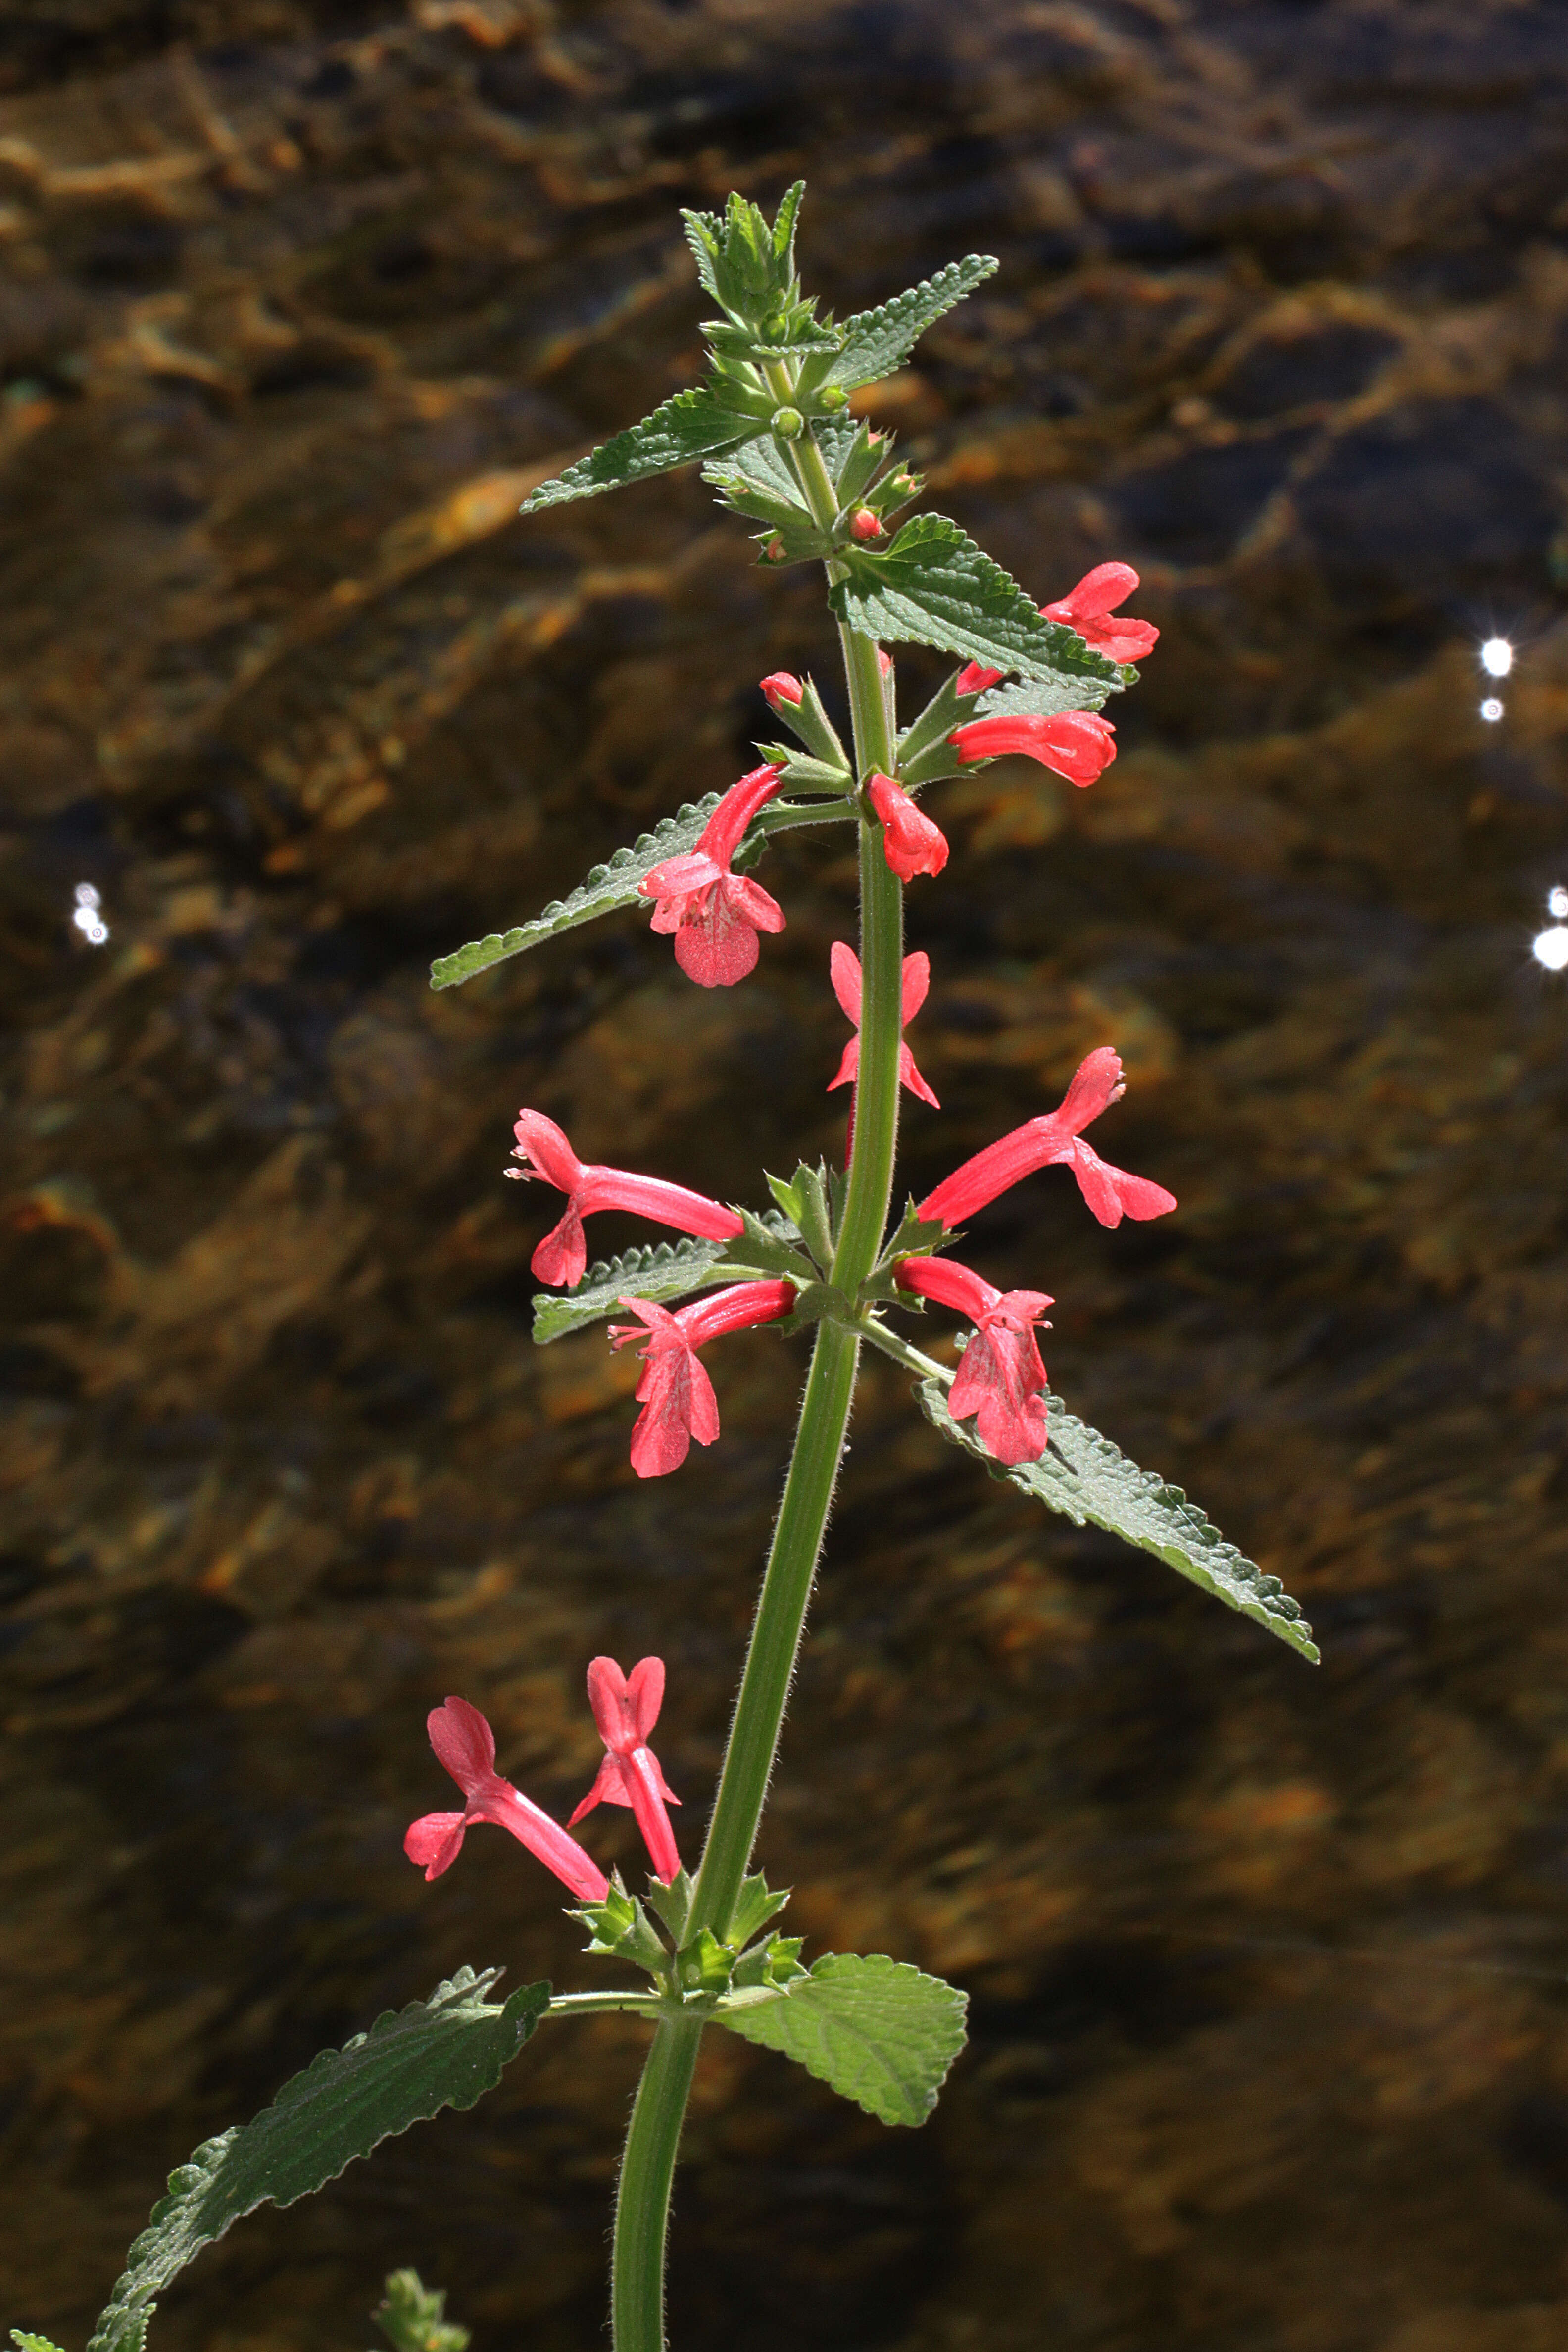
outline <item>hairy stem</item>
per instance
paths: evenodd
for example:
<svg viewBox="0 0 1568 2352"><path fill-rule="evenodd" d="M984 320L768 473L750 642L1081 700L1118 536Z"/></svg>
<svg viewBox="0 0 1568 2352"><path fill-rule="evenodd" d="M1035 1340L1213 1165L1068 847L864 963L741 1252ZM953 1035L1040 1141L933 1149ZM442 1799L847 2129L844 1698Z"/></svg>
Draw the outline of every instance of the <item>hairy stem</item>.
<svg viewBox="0 0 1568 2352"><path fill-rule="evenodd" d="M666 2017L658 2024L636 2097L620 2169L615 2219L612 2263L612 2320L615 2352L664 2352L663 2313L666 2251L670 2199L679 2137L701 2033L701 2024L693 2019Z"/></svg>
<svg viewBox="0 0 1568 2352"><path fill-rule="evenodd" d="M786 1483L753 1625L715 1803L689 1916L688 1937L706 1927L723 1940L751 1857L767 1793L849 1421L858 1360L859 1338L841 1322L824 1318L818 1326ZM883 856L881 825L862 802L860 818L862 1012L854 1135L844 1211L831 1272L835 1286L852 1293L873 1269L885 1232L897 1142L901 1004L901 887ZM629 2128L616 2210L612 2294L615 2352L662 2352L663 2263L669 2196L683 2116L701 2031L698 2020L666 2018L656 2031ZM891 730L877 644L847 627L840 627L853 720L857 780L892 767ZM818 524L832 526L837 501L820 451L808 437L788 446L804 492ZM793 388L781 371L775 393Z"/></svg>

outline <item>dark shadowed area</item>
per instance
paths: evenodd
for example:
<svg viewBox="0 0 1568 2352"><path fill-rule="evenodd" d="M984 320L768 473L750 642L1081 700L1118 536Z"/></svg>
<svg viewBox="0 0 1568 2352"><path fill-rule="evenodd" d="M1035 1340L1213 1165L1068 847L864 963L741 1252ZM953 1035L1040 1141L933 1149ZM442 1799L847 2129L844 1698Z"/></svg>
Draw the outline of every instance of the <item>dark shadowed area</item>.
<svg viewBox="0 0 1568 2352"><path fill-rule="evenodd" d="M1560 0L7 0L0 8L0 448L4 483L4 1878L0 1885L0 2315L75 2351L166 2174L322 2046L426 1990L455 1964L590 1984L552 1882L498 1832L428 1889L400 1851L405 1823L447 1799L426 1708L458 1690L490 1715L502 1768L563 1813L600 1752L582 1694L588 1657L669 1661L660 1751L694 1853L719 1752L803 1357L775 1334L715 1349L723 1440L642 1487L626 1459L635 1368L597 1334L536 1350L527 1259L553 1210L500 1180L521 1103L548 1111L586 1157L756 1201L762 1168L842 1146L842 1097L824 1095L847 1033L826 982L854 882L837 838L789 837L762 875L789 928L734 992L703 993L626 914L433 995L429 958L531 913L678 803L723 787L773 732L754 682L779 666L833 675L819 578L763 575L693 472L523 522L531 484L692 379L700 317L675 210L805 175L805 281L842 315L978 247L1003 267L878 400L931 492L1043 599L1096 562L1133 561L1164 633L1117 713L1121 756L1090 792L1014 761L934 791L954 856L908 899L934 973L914 1042L942 1112L910 1107L914 1188L1050 1106L1089 1047L1114 1043L1131 1087L1095 1141L1169 1186L1180 1214L1114 1235L1049 1171L975 1220L969 1254L989 1276L1056 1293L1052 1383L1299 1595L1324 1651L1317 1671L1152 1561L1050 1518L948 1453L874 1364L854 1440L762 1857L813 1948L886 1950L963 1982L975 2032L934 2119L886 2132L779 2057L710 2035L678 2200L671 2339L679 2352L1555 2352L1568 2339L1568 983L1531 959L1550 890L1568 881L1568 10ZM603 2336L607 2200L643 2029L552 2026L472 2114L419 2127L286 2215L262 2213L208 2253L153 2323L153 2352L360 2352L383 2273L397 2263L446 2286L479 2351L593 2352ZM595 1850L630 1869L629 1822L595 1815ZM72 927L73 890L89 884L108 938ZM1478 647L1501 633L1513 672L1482 676ZM593 1229L604 1252L646 1237L628 1219Z"/></svg>

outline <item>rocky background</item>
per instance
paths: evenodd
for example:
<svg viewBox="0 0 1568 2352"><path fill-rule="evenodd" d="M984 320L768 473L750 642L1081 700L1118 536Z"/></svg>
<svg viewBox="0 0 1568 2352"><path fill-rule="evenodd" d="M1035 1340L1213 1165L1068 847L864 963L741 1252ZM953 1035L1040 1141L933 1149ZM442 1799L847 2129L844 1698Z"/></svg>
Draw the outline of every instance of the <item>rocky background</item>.
<svg viewBox="0 0 1568 2352"><path fill-rule="evenodd" d="M626 1462L635 1369L594 1337L535 1351L527 1258L551 1211L500 1179L524 1100L567 1124L580 1150L755 1198L759 1167L836 1149L842 1024L826 984L853 877L835 842L793 838L764 878L789 910L757 977L731 993L693 991L626 916L433 996L428 960L520 918L679 803L728 783L770 730L755 680L776 666L831 672L818 583L762 576L693 474L521 523L518 497L693 376L695 279L676 229L733 184L769 201L798 173L807 282L842 313L974 247L1002 257L984 293L930 336L878 408L952 511L1043 598L1110 553L1144 573L1136 607L1165 634L1119 709L1122 758L1092 793L1013 763L939 790L955 856L909 894L933 991L915 1037L942 1115L910 1106L915 1188L1055 1097L1082 1051L1121 1046L1128 1101L1096 1132L1106 1151L1172 1185L1177 1218L1101 1235L1058 1171L978 1221L973 1255L996 1280L1054 1291L1054 1382L1143 1462L1184 1481L1304 1601L1324 1643L1316 1672L1153 1562L1077 1534L950 1457L872 1365L762 1855L815 1948L882 1948L957 1977L973 1994L974 2039L932 2124L888 2134L779 2060L736 2042L706 2058L677 2214L673 2341L682 2352L1553 2352L1568 2335L1568 995L1529 954L1552 886L1568 881L1568 11L1559 0L15 0L0 9L5 1173L0 2315L78 2347L164 2175L299 2065L455 1964L591 1982L554 1888L500 1836L427 1890L399 1850L407 1820L446 1799L423 1712L449 1689L486 1706L504 1764L542 1802L568 1807L596 1748L582 1669L594 1650L671 1661L661 1750L695 1846L781 1470L800 1358L773 1334L726 1342L714 1361L723 1441L640 1489ZM288 2216L258 2215L204 2258L153 2324L163 2352L353 2352L394 2263L416 2262L490 2349L602 2341L611 2168L640 2030L549 2030L474 2114L419 2128ZM1500 721L1479 718L1478 643L1500 629L1521 650ZM90 882L110 936L93 947L69 920ZM630 1864L625 1817L595 1817L595 1850Z"/></svg>

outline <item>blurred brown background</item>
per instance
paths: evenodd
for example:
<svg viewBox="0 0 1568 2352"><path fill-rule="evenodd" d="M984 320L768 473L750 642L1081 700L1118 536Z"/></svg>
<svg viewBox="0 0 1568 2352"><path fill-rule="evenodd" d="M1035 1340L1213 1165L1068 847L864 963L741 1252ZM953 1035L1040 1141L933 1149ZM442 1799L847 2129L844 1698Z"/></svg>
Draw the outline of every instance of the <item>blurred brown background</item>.
<svg viewBox="0 0 1568 2352"><path fill-rule="evenodd" d="M424 1710L449 1689L494 1717L504 1763L543 1802L569 1806L596 1744L582 1696L586 1658L670 1661L661 1751L694 1849L777 1486L800 1358L766 1333L716 1349L724 1437L639 1489L626 1462L634 1368L596 1337L536 1352L527 1261L549 1202L502 1182L510 1118L530 1101L560 1117L584 1153L756 1198L760 1166L835 1149L828 949L852 918L840 849L799 836L764 878L787 907L758 977L731 994L691 989L665 944L622 917L434 997L431 955L533 910L666 810L725 784L770 730L754 681L768 667L833 668L817 581L765 579L691 473L521 525L521 490L692 377L700 305L674 217L736 184L769 202L798 173L807 282L842 313L979 247L999 277L931 336L880 407L932 493L1043 598L1109 553L1144 573L1135 609L1165 632L1118 711L1121 757L1091 793L1004 764L932 807L955 844L942 880L909 894L934 986L915 1037L942 1115L911 1107L910 1181L1045 1106L1090 1045L1114 1041L1134 1078L1095 1140L1170 1185L1179 1217L1108 1236L1058 1171L978 1222L972 1255L996 1279L1053 1290L1063 1397L1207 1506L1319 1627L1317 1673L1152 1562L1036 1514L949 1457L873 1367L762 1858L815 1946L887 1949L963 1981L975 2037L935 2119L889 2134L762 2052L715 2046L706 2063L679 2199L673 2336L678 2347L897 2347L897 2352L1548 2352L1568 2336L1568 996L1531 956L1550 887L1568 880L1568 9L1549 0L15 0L0 10L6 1167L1 2315L78 2346L166 2170L326 2044L456 1963L592 1982L545 1877L499 1836L427 1890L399 1851L405 1821L446 1798ZM448 2289L478 2349L578 2352L601 2342L613 2151L635 2074L638 2029L551 2032L474 2114L419 2128L290 2214L259 2215L202 2260L153 2324L163 2352L357 2352L383 2271L413 2261ZM1519 647L1501 721L1479 718L1481 638ZM69 921L90 882L110 937L93 948ZM620 1818L595 1817L595 1849L630 1864Z"/></svg>

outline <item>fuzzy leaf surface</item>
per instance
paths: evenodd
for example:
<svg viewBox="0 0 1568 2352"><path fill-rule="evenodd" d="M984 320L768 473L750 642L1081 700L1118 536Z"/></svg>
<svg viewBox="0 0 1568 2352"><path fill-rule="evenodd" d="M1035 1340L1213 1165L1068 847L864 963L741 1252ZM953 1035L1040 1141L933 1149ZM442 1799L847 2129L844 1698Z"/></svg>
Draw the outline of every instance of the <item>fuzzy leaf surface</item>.
<svg viewBox="0 0 1568 2352"><path fill-rule="evenodd" d="M1062 625L1047 621L1023 588L949 518L927 513L905 524L884 551L847 548L840 554L848 574L829 590L829 602L840 620L882 641L917 641L1033 679L1062 680L1077 688L1092 681L1109 693L1121 687L1121 668Z"/></svg>
<svg viewBox="0 0 1568 2352"><path fill-rule="evenodd" d="M826 379L848 390L884 377L900 364L922 332L993 274L1000 265L993 257L973 255L947 266L931 278L875 310L853 315L843 323L844 345Z"/></svg>
<svg viewBox="0 0 1568 2352"><path fill-rule="evenodd" d="M541 1347L584 1329L615 1313L622 1297L637 1297L663 1304L721 1284L792 1270L790 1243L797 1238L783 1218L754 1219L744 1213L756 1231L755 1250L744 1235L726 1243L692 1238L636 1248L588 1268L580 1283L569 1291L535 1294L532 1340Z"/></svg>
<svg viewBox="0 0 1568 2352"><path fill-rule="evenodd" d="M588 498L740 446L759 434L759 422L720 405L710 388L700 386L676 394L654 412L530 492L519 511L526 516L558 504Z"/></svg>
<svg viewBox="0 0 1568 2352"><path fill-rule="evenodd" d="M149 2226L133 2242L126 2269L96 2326L87 2352L140 2352L157 2297L201 2250L266 2200L284 2207L320 2189L382 2141L448 2106L469 2107L499 2081L502 2069L528 2041L548 2006L551 1988L545 1981L521 1989L501 2004L486 1999L501 1972L464 1969L428 1997L384 2016L340 2049L322 2053L255 2118L208 2141L170 2177L169 2192L153 2209Z"/></svg>
<svg viewBox="0 0 1568 2352"><path fill-rule="evenodd" d="M733 455L703 465L702 478L716 488L726 489L739 482L789 504L805 517L810 510L784 444L766 431ZM854 419L821 419L814 421L811 430L835 484L861 429Z"/></svg>
<svg viewBox="0 0 1568 2352"><path fill-rule="evenodd" d="M430 986L437 991L460 984L487 969L565 930L637 900L640 882L657 865L693 848L721 797L711 793L697 803L688 803L631 845L616 851L606 863L594 866L583 882L563 899L551 902L538 916L503 933L492 933L432 962Z"/></svg>
<svg viewBox="0 0 1568 2352"><path fill-rule="evenodd" d="M966 1995L943 1981L883 1955L828 1954L784 1991L733 1995L716 2009L715 2021L750 2041L779 2051L886 2124L917 2127L934 2108L938 2091L965 2040Z"/></svg>
<svg viewBox="0 0 1568 2352"><path fill-rule="evenodd" d="M1314 1664L1320 1655L1300 1606L1279 1583L1226 1539L1182 1489L1138 1467L1110 1440L1048 1399L1049 1447L1042 1460L1008 1468L997 1462L973 1430L952 1418L943 1385L927 1379L914 1390L923 1412L942 1434L984 1461L992 1475L1081 1526L1091 1523L1152 1554L1214 1597L1263 1626Z"/></svg>
<svg viewBox="0 0 1568 2352"><path fill-rule="evenodd" d="M502 933L491 933L433 961L429 984L434 992L460 984L486 970L568 929L621 908L640 903L639 883L658 864L693 849L721 796L710 793L699 803L684 804L679 812L589 872L584 882L563 899L552 902L538 916ZM762 810L743 836L731 863L740 872L756 864L773 833L809 824L847 820L858 814L848 802L806 805L778 800Z"/></svg>
<svg viewBox="0 0 1568 2352"><path fill-rule="evenodd" d="M1037 677L1000 685L984 692L972 703L970 715L984 717L1004 714L1054 716L1068 710L1099 710L1111 692L1121 690L1099 677L1082 678L1058 673L1048 677ZM1122 671L1121 685L1136 682L1137 671Z"/></svg>

